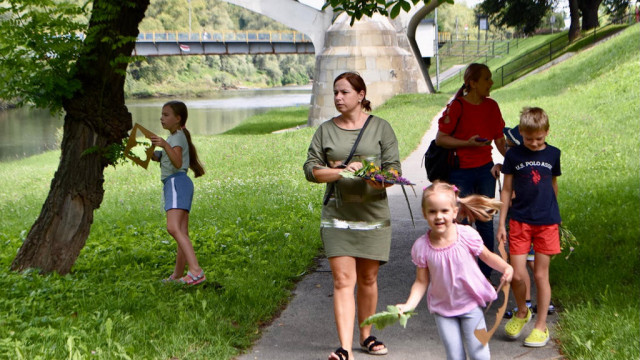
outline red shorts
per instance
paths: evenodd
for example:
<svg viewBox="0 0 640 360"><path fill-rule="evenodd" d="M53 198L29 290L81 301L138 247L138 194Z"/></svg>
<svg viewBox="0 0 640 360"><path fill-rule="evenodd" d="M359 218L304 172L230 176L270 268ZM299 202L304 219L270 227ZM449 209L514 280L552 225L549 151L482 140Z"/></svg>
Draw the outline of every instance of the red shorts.
<svg viewBox="0 0 640 360"><path fill-rule="evenodd" d="M529 253L532 242L535 253L539 253L547 255L552 255L560 253L559 224L547 225L532 225L513 220L509 220L509 252L513 255L524 255Z"/></svg>

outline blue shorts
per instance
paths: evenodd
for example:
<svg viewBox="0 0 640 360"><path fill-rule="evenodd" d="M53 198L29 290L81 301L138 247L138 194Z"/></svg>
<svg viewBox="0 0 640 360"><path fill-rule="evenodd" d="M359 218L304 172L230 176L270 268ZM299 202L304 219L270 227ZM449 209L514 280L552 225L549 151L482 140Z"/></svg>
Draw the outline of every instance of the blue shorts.
<svg viewBox="0 0 640 360"><path fill-rule="evenodd" d="M185 172L179 172L169 176L163 180L164 186L163 190L164 194L164 207L165 211L172 209L182 209L190 212L194 190L194 184Z"/></svg>

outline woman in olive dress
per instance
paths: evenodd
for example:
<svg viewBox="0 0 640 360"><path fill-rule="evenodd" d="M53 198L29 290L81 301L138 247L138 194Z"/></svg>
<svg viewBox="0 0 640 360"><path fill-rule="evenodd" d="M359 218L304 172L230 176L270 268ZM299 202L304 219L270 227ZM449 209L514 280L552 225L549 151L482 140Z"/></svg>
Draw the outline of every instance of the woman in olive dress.
<svg viewBox="0 0 640 360"><path fill-rule="evenodd" d="M386 120L367 114L371 110L370 103L366 98L366 85L358 73L347 72L340 75L334 80L334 104L340 114L320 125L314 135L308 150L308 156L303 168L308 181L319 183L328 183L321 218L321 236L332 272L334 288L334 312L340 347L329 356L329 360L346 360L353 358L352 347L356 302L358 324L375 313L378 299L377 277L380 264L388 262L391 239L390 213L385 189L389 184L383 185L359 178L344 178L339 174L343 171L355 172L363 167L362 161L369 161L386 170L394 169L401 174L397 139L393 130ZM359 344L364 351L372 354L383 355L387 353L387 347L371 335L371 325L360 328ZM354 155L349 163L344 163L366 121L369 121L357 146ZM353 293L357 283L357 294Z"/></svg>

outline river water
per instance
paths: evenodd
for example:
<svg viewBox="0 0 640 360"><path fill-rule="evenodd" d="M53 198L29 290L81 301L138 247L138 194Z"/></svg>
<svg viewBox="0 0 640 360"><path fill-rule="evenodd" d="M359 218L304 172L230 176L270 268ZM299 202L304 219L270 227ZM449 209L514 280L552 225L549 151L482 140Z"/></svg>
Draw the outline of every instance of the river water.
<svg viewBox="0 0 640 360"><path fill-rule="evenodd" d="M193 135L209 135L222 133L238 125L250 116L265 112L269 109L296 106L308 106L311 98L311 86L289 87L254 90L228 90L217 93L206 99L183 99L189 110L187 126ZM0 162L15 160L57 148L62 131L63 119L50 116L48 111L29 108L0 111ZM132 99L125 101L133 119L133 123L139 123L149 130L162 136L166 135L160 123L161 106L167 101L172 99Z"/></svg>

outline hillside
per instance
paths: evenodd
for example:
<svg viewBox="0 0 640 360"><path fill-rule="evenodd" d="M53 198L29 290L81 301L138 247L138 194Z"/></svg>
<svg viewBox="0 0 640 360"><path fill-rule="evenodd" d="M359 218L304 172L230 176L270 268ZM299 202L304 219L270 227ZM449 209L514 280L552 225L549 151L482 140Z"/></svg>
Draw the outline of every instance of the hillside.
<svg viewBox="0 0 640 360"><path fill-rule="evenodd" d="M558 336L562 350L572 359L625 359L638 358L640 350L637 340L640 290L638 283L640 272L638 240L640 236L640 185L639 94L638 82L639 76L637 39L640 25L636 24L598 46L583 51L568 60L541 73L495 91L491 94L500 104L507 126L517 125L519 111L525 106L540 106L549 114L551 126L548 142L562 149L562 175L559 179L559 200L563 222L575 235L580 243L570 258L556 257L552 263L551 276L554 299L558 299L564 310L561 314Z"/></svg>

